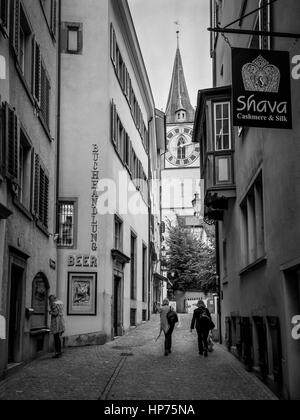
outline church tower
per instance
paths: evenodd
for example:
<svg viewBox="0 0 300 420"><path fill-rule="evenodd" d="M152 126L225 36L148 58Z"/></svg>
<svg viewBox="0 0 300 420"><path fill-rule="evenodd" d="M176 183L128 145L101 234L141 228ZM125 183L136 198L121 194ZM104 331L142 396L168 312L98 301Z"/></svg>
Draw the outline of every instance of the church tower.
<svg viewBox="0 0 300 420"><path fill-rule="evenodd" d="M192 137L195 114L195 110L191 104L184 73L182 59L179 44L179 30L177 33L177 46L172 76L169 94L166 109L166 121L167 125L166 142L166 151L164 159L164 169L162 174L163 184L163 217L171 219L176 218L176 215L183 216L194 216L194 211L192 202L196 194L200 194L200 149L198 144L192 142ZM167 187L171 182L174 188L170 191Z"/></svg>

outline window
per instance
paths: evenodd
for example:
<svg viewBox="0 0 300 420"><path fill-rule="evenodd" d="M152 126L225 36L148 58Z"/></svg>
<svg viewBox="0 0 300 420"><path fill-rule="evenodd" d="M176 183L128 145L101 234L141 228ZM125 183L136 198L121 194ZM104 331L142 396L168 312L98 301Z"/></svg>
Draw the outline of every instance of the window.
<svg viewBox="0 0 300 420"><path fill-rule="evenodd" d="M111 60L115 70L116 75L120 84L122 90L128 102L135 125L141 137L143 144L148 154L147 142L148 143L146 126L143 120L143 115L132 86L132 84L129 73L124 60L123 60L119 46L117 42L115 31L112 24L111 25L110 44Z"/></svg>
<svg viewBox="0 0 300 420"><path fill-rule="evenodd" d="M59 202L58 209L58 235L59 233L58 245L59 247L70 248L74 248L76 244L75 243L75 208L76 204L75 201L69 200L64 200Z"/></svg>
<svg viewBox="0 0 300 420"><path fill-rule="evenodd" d="M49 129L50 119L50 83L49 78L44 64L42 61L41 66L41 104L40 109L42 118L48 129Z"/></svg>
<svg viewBox="0 0 300 420"><path fill-rule="evenodd" d="M61 49L62 53L73 54L82 54L83 46L83 23L66 22L62 22L61 45Z"/></svg>
<svg viewBox="0 0 300 420"><path fill-rule="evenodd" d="M35 154L35 159L34 182L34 200L33 207L34 213L37 219L38 225L44 229L48 230L49 204L49 177L45 168L40 159L39 155Z"/></svg>
<svg viewBox="0 0 300 420"><path fill-rule="evenodd" d="M147 302L147 261L147 248L143 243L143 247L142 251L143 253L142 258L143 256L142 265L142 296L143 302Z"/></svg>
<svg viewBox="0 0 300 420"><path fill-rule="evenodd" d="M49 28L51 35L55 37L56 36L57 22L57 0L40 0L40 4L42 5L43 12Z"/></svg>
<svg viewBox="0 0 300 420"><path fill-rule="evenodd" d="M258 6L263 8L258 11L257 18L254 29L255 31L259 31L270 32L272 28L272 5L268 4L270 0L259 0ZM264 49L269 50L272 48L271 41L271 37L263 36L253 35L250 44L250 48L257 49Z"/></svg>
<svg viewBox="0 0 300 420"><path fill-rule="evenodd" d="M147 202L148 200L148 179L144 172L142 164L136 155L134 150L130 139L120 119L113 100L111 103L111 139L115 149L125 168L127 168L133 181L134 181L136 187L141 191L144 201ZM146 141L148 141L148 136L146 136Z"/></svg>
<svg viewBox="0 0 300 420"><path fill-rule="evenodd" d="M18 195L17 197L19 201L26 209L30 210L31 202L30 198L31 194L31 184L32 176L31 178L32 164L32 150L31 145L23 129L20 130L19 155L19 168L18 173L19 177L18 188Z"/></svg>
<svg viewBox="0 0 300 420"><path fill-rule="evenodd" d="M41 110L39 115L44 125L49 132L50 128L50 96L51 88L50 79L43 60L41 54L41 50L39 45L34 38L33 43L33 57L32 80L32 93L36 103L36 106Z"/></svg>
<svg viewBox="0 0 300 420"><path fill-rule="evenodd" d="M15 49L19 66L24 77L29 87L31 86L32 78L32 32L29 21L26 15L25 10L22 5L19 5L19 15L17 11L16 19L20 19L15 29L18 30L18 34L15 34L15 37L20 37L16 43L17 49Z"/></svg>
<svg viewBox="0 0 300 420"><path fill-rule="evenodd" d="M263 192L262 173L260 173L241 204L242 228L242 238L243 244L242 248L244 257L244 262L246 266L263 257L265 252L264 245L264 219L263 196Z"/></svg>
<svg viewBox="0 0 300 420"><path fill-rule="evenodd" d="M214 127L215 149L216 151L227 150L231 149L231 138L230 115L230 102L225 102L221 103L214 103Z"/></svg>
<svg viewBox="0 0 300 420"><path fill-rule="evenodd" d="M8 0L0 0L0 29L2 29L4 34L7 35L8 25Z"/></svg>
<svg viewBox="0 0 300 420"><path fill-rule="evenodd" d="M132 233L131 234L131 248L130 255L131 259L130 264L130 296L132 300L136 300L136 262L136 235Z"/></svg>
<svg viewBox="0 0 300 420"><path fill-rule="evenodd" d="M123 247L123 223L119 217L115 216L114 225L114 249L121 251L122 251Z"/></svg>
<svg viewBox="0 0 300 420"><path fill-rule="evenodd" d="M78 51L79 33L78 27L69 27L68 30L68 52L73 52L73 53Z"/></svg>

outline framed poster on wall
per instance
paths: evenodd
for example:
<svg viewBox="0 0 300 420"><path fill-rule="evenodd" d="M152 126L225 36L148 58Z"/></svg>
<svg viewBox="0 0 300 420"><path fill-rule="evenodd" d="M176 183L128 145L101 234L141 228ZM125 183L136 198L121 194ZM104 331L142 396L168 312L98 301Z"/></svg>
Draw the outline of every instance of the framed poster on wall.
<svg viewBox="0 0 300 420"><path fill-rule="evenodd" d="M68 301L67 314L77 316L93 316L97 315L97 273L86 273L68 272Z"/></svg>

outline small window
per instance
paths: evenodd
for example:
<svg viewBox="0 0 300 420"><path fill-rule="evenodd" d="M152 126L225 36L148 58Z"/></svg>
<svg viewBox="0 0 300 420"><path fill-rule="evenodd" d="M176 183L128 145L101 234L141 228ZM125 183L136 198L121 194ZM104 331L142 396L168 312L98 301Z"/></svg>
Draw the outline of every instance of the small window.
<svg viewBox="0 0 300 420"><path fill-rule="evenodd" d="M214 103L214 117L215 149L216 151L225 150L231 149L231 138L230 115L230 102L226 102L222 103Z"/></svg>
<svg viewBox="0 0 300 420"><path fill-rule="evenodd" d="M62 53L73 54L82 54L83 42L83 27L82 23L62 22L61 43L61 49Z"/></svg>
<svg viewBox="0 0 300 420"><path fill-rule="evenodd" d="M68 51L73 53L77 53L78 52L79 42L79 28L77 27L69 27L68 30Z"/></svg>
<svg viewBox="0 0 300 420"><path fill-rule="evenodd" d="M71 248L75 247L75 201L61 201L59 204L59 212L58 216L59 230L59 235L58 244L60 247Z"/></svg>
<svg viewBox="0 0 300 420"><path fill-rule="evenodd" d="M114 230L114 236L115 234L114 241L114 249L121 251L122 251L123 247L123 222L116 216L115 215Z"/></svg>

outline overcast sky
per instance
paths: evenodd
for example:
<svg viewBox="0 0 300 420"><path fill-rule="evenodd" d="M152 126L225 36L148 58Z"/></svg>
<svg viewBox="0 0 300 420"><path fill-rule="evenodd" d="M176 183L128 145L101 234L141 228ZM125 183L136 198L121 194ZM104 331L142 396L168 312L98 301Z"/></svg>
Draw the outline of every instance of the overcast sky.
<svg viewBox="0 0 300 420"><path fill-rule="evenodd" d="M157 108L165 110L169 91L177 44L176 35L177 26L173 22L180 21L180 48L182 56L185 75L192 105L196 106L198 90L211 87L212 79L209 38L209 33L206 29L210 26L209 19L209 0L128 0L147 70Z"/></svg>

